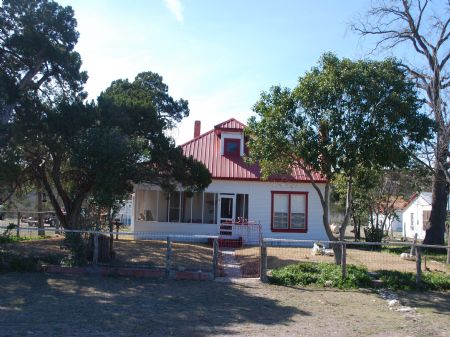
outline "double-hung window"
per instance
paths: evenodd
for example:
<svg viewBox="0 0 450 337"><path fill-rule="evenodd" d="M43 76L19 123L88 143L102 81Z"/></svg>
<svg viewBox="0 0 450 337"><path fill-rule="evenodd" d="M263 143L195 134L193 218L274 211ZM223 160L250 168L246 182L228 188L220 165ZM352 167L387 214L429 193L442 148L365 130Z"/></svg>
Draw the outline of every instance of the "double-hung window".
<svg viewBox="0 0 450 337"><path fill-rule="evenodd" d="M308 198L307 192L292 192L272 191L272 219L271 228L273 232L307 232L307 220Z"/></svg>

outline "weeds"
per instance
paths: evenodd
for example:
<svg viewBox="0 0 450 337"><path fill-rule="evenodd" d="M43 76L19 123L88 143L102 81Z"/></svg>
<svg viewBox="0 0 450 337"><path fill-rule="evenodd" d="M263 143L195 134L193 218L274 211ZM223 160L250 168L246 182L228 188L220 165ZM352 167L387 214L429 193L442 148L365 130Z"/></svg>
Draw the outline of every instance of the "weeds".
<svg viewBox="0 0 450 337"><path fill-rule="evenodd" d="M305 262L307 263L293 264L272 271L272 275L269 279L272 284L292 286L292 285L303 286L307 286L334 287L343 289L354 288L367 288L372 287L372 278L368 273L367 269L361 266L347 265L347 277L342 280L342 274L341 267L330 263L319 263ZM383 283L383 287L394 290L418 290L416 289L444 291L450 290L450 276L442 272L426 272L422 273L420 285L416 285L416 276L412 273L386 270L381 270L374 273Z"/></svg>

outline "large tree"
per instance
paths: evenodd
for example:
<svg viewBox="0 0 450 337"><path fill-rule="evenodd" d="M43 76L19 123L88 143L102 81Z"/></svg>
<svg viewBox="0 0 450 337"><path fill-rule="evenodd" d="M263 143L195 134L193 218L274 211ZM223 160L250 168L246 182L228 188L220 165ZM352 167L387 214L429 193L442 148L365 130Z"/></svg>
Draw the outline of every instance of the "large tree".
<svg viewBox="0 0 450 337"><path fill-rule="evenodd" d="M18 108L12 127L14 134L12 141L15 147L21 149L21 158L32 171L33 178L43 186L63 227L70 229L78 228L81 209L84 201L93 194L102 204L108 204L131 189L133 182L143 181L161 184L168 187L178 183L193 191L204 189L210 182L209 172L202 164L183 156L182 152L165 133L173 125L189 112L187 102L183 100L176 101L168 94L168 90L161 77L154 73L146 72L138 75L134 81L122 80L116 81L99 96L98 104L79 101L68 103L63 102L53 108L37 105L35 114L30 116L27 109L22 112Z"/></svg>
<svg viewBox="0 0 450 337"><path fill-rule="evenodd" d="M432 208L429 227L426 232L424 243L431 244L444 244L446 210L450 180L450 160L449 156L450 134L450 116L448 112L448 105L450 81L450 74L447 69L450 56L449 42L450 34L450 1L409 0L399 0L395 1L378 1L374 2L366 17L351 26L355 31L363 36L375 36L378 40L375 48L385 48L392 50L401 45L409 46L411 57L404 57L402 65L415 81L418 88L422 89L432 115L436 123L436 130L434 141L430 143L432 150L431 163L426 163L433 171L432 194ZM430 152L425 148L425 156L418 156L419 160L424 160Z"/></svg>
<svg viewBox="0 0 450 337"><path fill-rule="evenodd" d="M57 100L74 101L77 96L83 95L82 88L87 78L86 73L80 71L81 61L80 55L73 50L78 38L74 13L71 7L63 7L52 1L44 0L2 0L0 8L0 203L7 199L16 188L24 181L30 179L31 168L21 159L17 149L11 145L11 140L14 136L11 125L19 109L22 115L27 108L26 114L32 116L38 111L42 110L41 105L50 106L55 105Z"/></svg>
<svg viewBox="0 0 450 337"><path fill-rule="evenodd" d="M297 87L293 90L272 87L269 93L262 93L261 98L254 106L255 116L250 119L247 132L250 136L249 146L250 160L259 162L264 176L289 171L292 166L300 166L310 178L323 207L323 223L330 240L336 239L330 229L328 215L329 211L330 183L339 172L345 180L346 190L346 208L344 221L340 226L339 240L344 238L345 228L351 216L352 185L358 167L384 167L401 166L408 162L410 152L429 134L430 122L428 118L419 112L421 104L412 82L408 80L406 74L393 59L382 61L352 61L348 59L338 59L334 54L324 54L320 60L319 65L300 78ZM312 180L314 172L319 172L328 179L323 190Z"/></svg>

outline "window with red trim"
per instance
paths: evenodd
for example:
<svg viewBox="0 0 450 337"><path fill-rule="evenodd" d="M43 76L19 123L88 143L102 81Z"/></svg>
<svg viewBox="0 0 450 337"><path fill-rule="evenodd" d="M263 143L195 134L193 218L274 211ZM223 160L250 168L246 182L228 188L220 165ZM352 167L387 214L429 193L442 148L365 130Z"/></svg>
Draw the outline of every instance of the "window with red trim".
<svg viewBox="0 0 450 337"><path fill-rule="evenodd" d="M273 232L307 232L308 192L294 192L272 191L272 218L271 228Z"/></svg>
<svg viewBox="0 0 450 337"><path fill-rule="evenodd" d="M224 141L224 155L229 156L240 156L240 139L225 138Z"/></svg>

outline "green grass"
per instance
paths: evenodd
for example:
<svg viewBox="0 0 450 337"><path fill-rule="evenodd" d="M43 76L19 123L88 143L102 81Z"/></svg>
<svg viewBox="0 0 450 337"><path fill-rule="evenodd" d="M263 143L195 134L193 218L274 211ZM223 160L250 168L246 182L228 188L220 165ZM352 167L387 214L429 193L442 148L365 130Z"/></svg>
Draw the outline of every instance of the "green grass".
<svg viewBox="0 0 450 337"><path fill-rule="evenodd" d="M377 272L377 273L384 284L384 287L394 290L415 290L419 289L428 290L445 291L450 290L450 276L444 273L438 272L426 272L422 273L420 287L416 283L416 275L412 273L387 270L382 270Z"/></svg>
<svg viewBox="0 0 450 337"><path fill-rule="evenodd" d="M340 288L352 288L369 287L371 283L371 279L367 272L367 268L350 265L347 266L347 273L348 277L344 280L342 278L342 272L340 266L329 263L314 263L308 262L305 263L289 265L273 271L270 280L271 283L281 285L294 285L305 286L309 285L335 287Z"/></svg>
<svg viewBox="0 0 450 337"><path fill-rule="evenodd" d="M366 268L352 265L347 265L347 278L343 281L341 267L330 263L321 263L305 262L307 263L293 264L272 271L272 275L269 279L271 283L279 285L292 286L292 285L301 286L335 287L343 289L356 288L368 288L372 287L372 279L369 275ZM377 272L378 278L383 281L383 287L394 290L418 290L416 289L444 291L450 290L450 275L439 272L426 272L422 274L421 283L418 287L416 283L416 277L414 273L382 270Z"/></svg>
<svg viewBox="0 0 450 337"><path fill-rule="evenodd" d="M50 236L44 236L26 237L8 236L4 236L0 235L0 244L13 243L25 241L39 240L48 239L52 237Z"/></svg>

